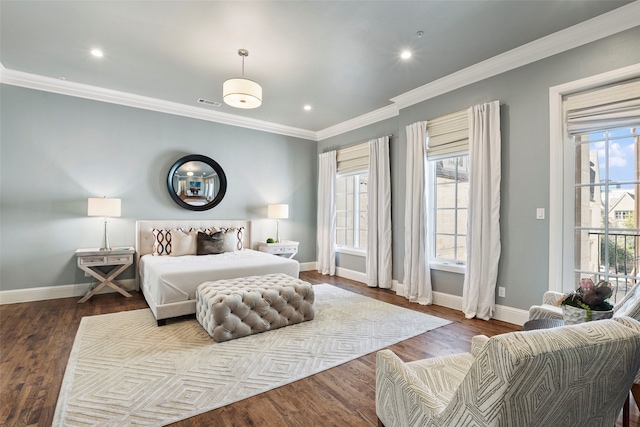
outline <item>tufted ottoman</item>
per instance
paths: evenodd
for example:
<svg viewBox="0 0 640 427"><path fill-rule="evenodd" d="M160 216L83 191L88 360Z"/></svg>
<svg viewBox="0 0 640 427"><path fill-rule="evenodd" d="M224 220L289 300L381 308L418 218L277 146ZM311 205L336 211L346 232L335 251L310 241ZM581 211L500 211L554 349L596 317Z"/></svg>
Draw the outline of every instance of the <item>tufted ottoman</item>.
<svg viewBox="0 0 640 427"><path fill-rule="evenodd" d="M314 292L311 284L285 274L281 273L205 282L196 289L196 319L216 342L221 342L258 333L309 320L314 319Z"/></svg>

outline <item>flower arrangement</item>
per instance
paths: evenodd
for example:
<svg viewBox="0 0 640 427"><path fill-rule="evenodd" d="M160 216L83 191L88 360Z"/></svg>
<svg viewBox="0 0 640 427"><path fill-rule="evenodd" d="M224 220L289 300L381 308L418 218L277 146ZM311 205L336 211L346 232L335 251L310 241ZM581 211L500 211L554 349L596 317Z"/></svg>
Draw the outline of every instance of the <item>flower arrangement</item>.
<svg viewBox="0 0 640 427"><path fill-rule="evenodd" d="M576 290L565 295L558 301L558 305L570 306L586 310L586 321L592 321L592 311L609 311L613 309L613 305L607 301L613 292L613 288L609 282L602 280L595 284L591 278L582 278L580 284Z"/></svg>

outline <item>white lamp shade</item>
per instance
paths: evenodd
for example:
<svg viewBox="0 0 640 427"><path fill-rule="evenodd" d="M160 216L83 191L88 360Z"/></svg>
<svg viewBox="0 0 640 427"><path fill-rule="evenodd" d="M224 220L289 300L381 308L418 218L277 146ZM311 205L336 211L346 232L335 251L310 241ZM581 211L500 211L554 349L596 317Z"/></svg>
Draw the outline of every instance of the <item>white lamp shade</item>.
<svg viewBox="0 0 640 427"><path fill-rule="evenodd" d="M262 87L254 81L242 78L233 78L226 80L223 84L223 99L226 104L237 108L250 109L259 107L262 102Z"/></svg>
<svg viewBox="0 0 640 427"><path fill-rule="evenodd" d="M289 206L286 204L275 204L271 205L268 205L268 218L273 219L287 219L289 215Z"/></svg>
<svg viewBox="0 0 640 427"><path fill-rule="evenodd" d="M121 217L121 199L115 198L88 198L88 216L116 217Z"/></svg>

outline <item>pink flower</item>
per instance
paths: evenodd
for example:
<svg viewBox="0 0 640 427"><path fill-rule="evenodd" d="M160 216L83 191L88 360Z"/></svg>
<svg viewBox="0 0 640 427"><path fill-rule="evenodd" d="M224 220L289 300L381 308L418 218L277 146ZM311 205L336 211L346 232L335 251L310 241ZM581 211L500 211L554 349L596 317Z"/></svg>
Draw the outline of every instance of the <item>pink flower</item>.
<svg viewBox="0 0 640 427"><path fill-rule="evenodd" d="M583 292L587 291L595 287L593 280L589 278L582 278L580 284L580 288L581 288Z"/></svg>

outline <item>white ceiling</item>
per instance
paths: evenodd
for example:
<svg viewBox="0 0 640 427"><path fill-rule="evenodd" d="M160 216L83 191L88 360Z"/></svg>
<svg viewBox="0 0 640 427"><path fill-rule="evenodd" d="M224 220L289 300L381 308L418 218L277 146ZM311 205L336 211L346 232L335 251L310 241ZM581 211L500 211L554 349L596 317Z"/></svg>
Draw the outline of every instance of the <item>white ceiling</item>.
<svg viewBox="0 0 640 427"><path fill-rule="evenodd" d="M367 1L12 1L0 0L0 63L7 70L52 78L137 95L236 116L317 132L390 105L393 98L475 64L608 12L631 2L582 0ZM221 102L223 80L241 75L241 59L236 52L241 47L251 52L245 62L245 76L263 85L263 105L255 110L239 110L223 104L220 108L204 106L196 102L199 97ZM95 47L101 48L106 55L99 60L88 53ZM408 60L400 60L402 49L410 49L414 55ZM312 111L303 111L304 104L312 105Z"/></svg>

